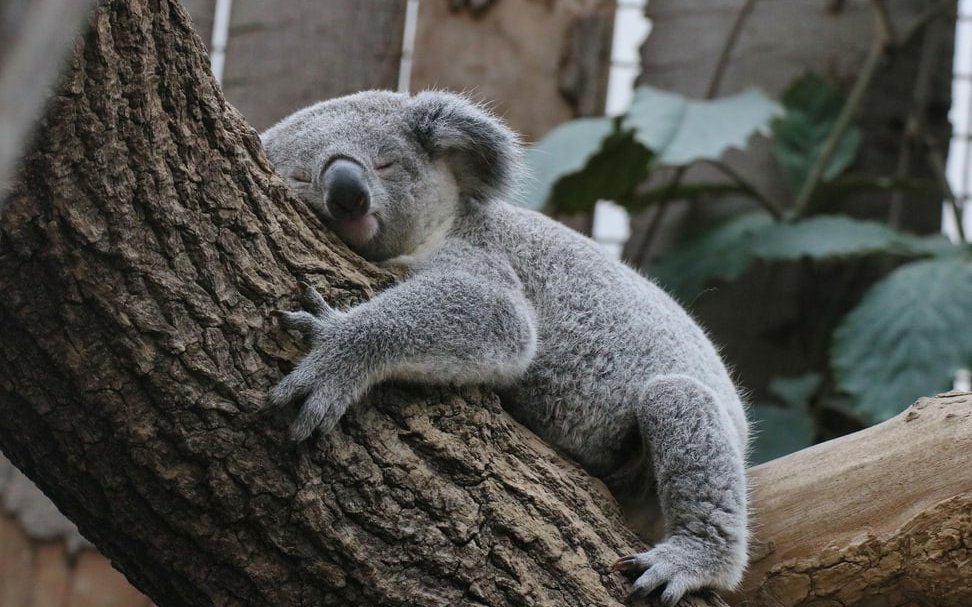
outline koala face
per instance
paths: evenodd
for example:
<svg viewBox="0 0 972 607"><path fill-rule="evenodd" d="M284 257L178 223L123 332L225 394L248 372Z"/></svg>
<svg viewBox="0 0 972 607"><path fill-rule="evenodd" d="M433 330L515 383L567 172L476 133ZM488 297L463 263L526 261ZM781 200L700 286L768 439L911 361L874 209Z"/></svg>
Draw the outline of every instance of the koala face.
<svg viewBox="0 0 972 607"><path fill-rule="evenodd" d="M510 182L518 160L519 150L515 136L493 117L461 96L437 92L422 93L414 97L385 91L368 91L320 103L298 111L260 135L271 163L294 190L350 248L369 260L378 261L417 253L447 232L462 205L483 203L502 194Z"/></svg>

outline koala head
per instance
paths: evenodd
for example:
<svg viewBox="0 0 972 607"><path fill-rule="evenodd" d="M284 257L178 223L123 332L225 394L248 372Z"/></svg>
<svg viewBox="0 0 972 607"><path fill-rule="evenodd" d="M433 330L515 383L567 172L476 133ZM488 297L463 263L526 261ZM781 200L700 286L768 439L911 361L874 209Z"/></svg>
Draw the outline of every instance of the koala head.
<svg viewBox="0 0 972 607"><path fill-rule="evenodd" d="M492 199L504 196L518 168L519 148L516 136L494 117L462 96L441 92L425 92L414 96L384 91L367 91L323 102L297 111L260 135L268 157L280 175L338 236L359 254L375 262L416 253L445 233L464 205L485 204Z"/></svg>

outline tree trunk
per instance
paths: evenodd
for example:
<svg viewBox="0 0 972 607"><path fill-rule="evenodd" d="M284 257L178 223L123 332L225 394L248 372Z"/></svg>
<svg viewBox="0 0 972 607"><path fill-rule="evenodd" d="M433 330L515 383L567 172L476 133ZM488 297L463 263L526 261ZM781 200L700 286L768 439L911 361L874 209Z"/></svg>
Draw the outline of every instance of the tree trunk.
<svg viewBox="0 0 972 607"><path fill-rule="evenodd" d="M213 85L200 41L175 0L103 0L57 96L53 99L23 170L23 181L0 220L0 445L136 585L161 605L621 605L627 585L607 570L616 556L642 547L600 485L506 417L494 396L481 390L387 385L350 413L335 432L296 447L282 441L292 411L264 412L265 393L299 355L299 347L269 321L273 309L293 306L297 279L313 282L332 300L348 305L395 281L395 274L364 264L337 243L271 172L256 136ZM890 487L845 479L815 493L813 468L831 460L794 456L755 470L758 532L774 544L752 569L755 583L779 570L812 577L814 598L824 586L809 570L824 574L864 559L854 533L839 533L832 510L800 534L789 534L788 508L856 496L876 501ZM935 536L919 565L930 571L944 546L960 570L972 542L967 517L937 518L939 505L915 497L957 474L955 462L969 449L969 407L932 419L956 432L922 431L914 451L898 432L891 444L902 446L899 462L914 461L911 491L899 493L908 509L890 523L903 539ZM897 478L867 475L876 441L839 454L838 462L860 462L862 479ZM903 605L906 601L865 602L881 581L842 604ZM954 477L955 495L969 495L969 476ZM953 448L943 439L958 440L950 469L935 465ZM968 602L972 595L967 581L946 580ZM845 519L849 529L877 523L864 516ZM888 544L889 555L905 554L903 544ZM749 604L778 605L769 594ZM820 552L820 538L834 540L834 548ZM823 558L816 569L797 568ZM685 603L715 604L711 597Z"/></svg>
<svg viewBox="0 0 972 607"><path fill-rule="evenodd" d="M102 1L58 95L53 99L23 170L23 178L0 222L0 416L0 446L134 583L161 605L616 605L624 598L626 584L608 570L615 557L641 547L597 484L503 414L495 397L483 391L387 386L346 417L339 430L295 448L284 443L285 425L293 410L271 415L262 410L267 390L300 354L297 346L270 321L273 309L293 307L298 278L312 282L334 301L347 305L394 281L393 274L364 264L339 245L271 172L256 135L215 88L201 43L176 0Z"/></svg>

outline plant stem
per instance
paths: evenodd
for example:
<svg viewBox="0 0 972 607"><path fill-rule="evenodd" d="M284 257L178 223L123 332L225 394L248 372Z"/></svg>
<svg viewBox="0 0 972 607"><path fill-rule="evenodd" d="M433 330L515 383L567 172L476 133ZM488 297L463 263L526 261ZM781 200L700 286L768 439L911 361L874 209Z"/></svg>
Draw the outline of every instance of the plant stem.
<svg viewBox="0 0 972 607"><path fill-rule="evenodd" d="M951 11L955 5L955 0L942 0L930 6L921 14L915 19L905 32L898 40L898 46L905 46L930 22L937 18L947 11Z"/></svg>
<svg viewBox="0 0 972 607"><path fill-rule="evenodd" d="M704 99L711 99L717 94L730 61L731 56L740 36L744 23L753 10L756 0L744 0L736 15L722 48L705 93ZM669 207L667 201L659 206L634 259L630 261L637 267L643 267L649 259L650 250L661 223ZM681 183L687 168L683 166L678 168L670 180L668 185L673 190L677 189Z"/></svg>
<svg viewBox="0 0 972 607"><path fill-rule="evenodd" d="M903 180L907 178L910 171L913 149L916 142L920 143L927 126L926 117L932 81L933 67L939 56L943 37L935 35L936 31L930 28L923 38L911 103L899 147L899 155L896 170L896 179ZM889 225L897 230L900 226L901 216L904 205L904 191L896 190L891 193L888 218Z"/></svg>
<svg viewBox="0 0 972 607"><path fill-rule="evenodd" d="M636 255L632 262L635 267L643 267L650 258L650 249L656 237L663 219L666 214L670 204L670 200L664 200L657 208L645 232L645 235L638 247ZM669 184L674 184L674 181Z"/></svg>
<svg viewBox="0 0 972 607"><path fill-rule="evenodd" d="M745 0L738 12L721 51L709 83L706 90L705 95L705 99L711 99L717 94L730 61L731 55L737 43L741 33L743 25L754 7L756 0Z"/></svg>
<svg viewBox="0 0 972 607"><path fill-rule="evenodd" d="M964 229L962 206L959 202L948 180L942 155L939 151L935 141L931 135L926 134L924 140L928 150L928 154L929 162L937 178L954 217L959 238L962 243L968 242Z"/></svg>
<svg viewBox="0 0 972 607"><path fill-rule="evenodd" d="M875 12L875 16L880 34L883 38L886 46L892 46L896 44L897 39L893 24L886 6L883 0L872 0L872 7Z"/></svg>
<svg viewBox="0 0 972 607"><path fill-rule="evenodd" d="M944 0L931 6L912 22L903 35L897 36L883 0L870 0L875 17L877 31L868 55L843 108L828 136L824 146L799 192L790 215L790 219L802 217L808 213L813 202L813 196L822 180L830 162L860 105L866 92L870 85L882 57L890 46L905 46L927 25L953 5L952 0Z"/></svg>
<svg viewBox="0 0 972 607"><path fill-rule="evenodd" d="M884 8L882 0L872 0L877 24L878 33L874 38L866 60L842 109L825 142L824 146L812 167L797 196L791 215L791 219L802 217L809 211L814 194L823 178L835 152L862 102L865 94L876 72L881 58L888 47L893 33L888 29L890 25L882 16Z"/></svg>
<svg viewBox="0 0 972 607"><path fill-rule="evenodd" d="M737 184L744 189L746 193L752 197L776 220L781 220L784 214L783 209L773 200L767 197L752 184L744 178L733 168L727 164L719 161L707 161L707 164L715 168L731 179Z"/></svg>

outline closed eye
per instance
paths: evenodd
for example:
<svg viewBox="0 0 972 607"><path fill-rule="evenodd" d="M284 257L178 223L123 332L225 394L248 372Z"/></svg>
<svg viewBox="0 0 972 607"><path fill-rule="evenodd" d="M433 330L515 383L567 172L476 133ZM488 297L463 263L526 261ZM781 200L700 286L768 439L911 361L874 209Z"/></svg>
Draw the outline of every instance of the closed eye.
<svg viewBox="0 0 972 607"><path fill-rule="evenodd" d="M295 170L288 176L290 180L302 184L307 184L311 183L312 178L310 172L305 170Z"/></svg>
<svg viewBox="0 0 972 607"><path fill-rule="evenodd" d="M385 171L390 169L394 167L398 162L394 160L386 160L382 161L376 163L374 167L376 171Z"/></svg>

